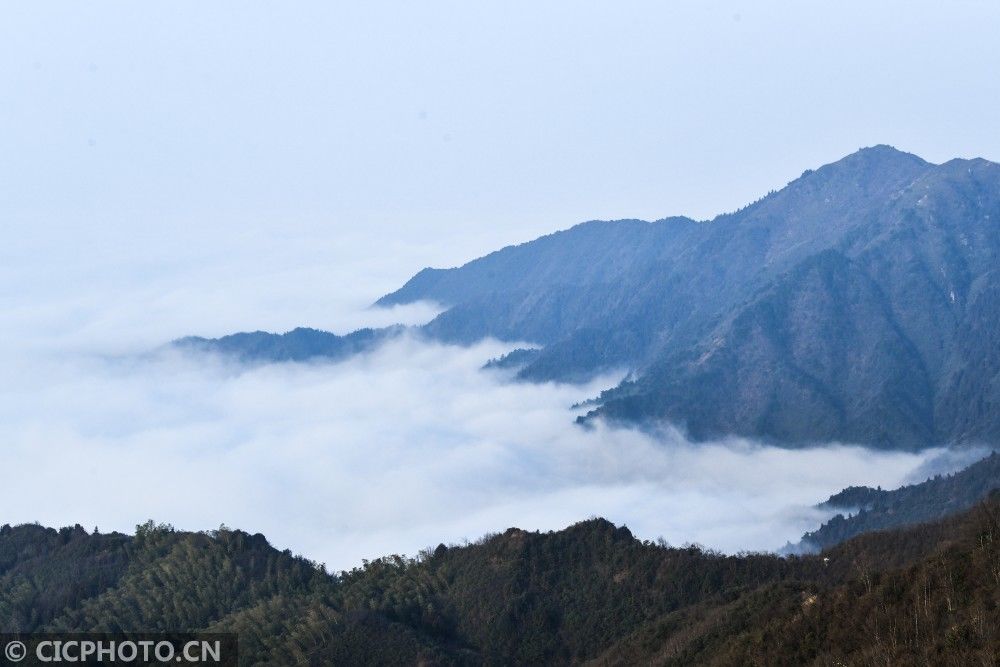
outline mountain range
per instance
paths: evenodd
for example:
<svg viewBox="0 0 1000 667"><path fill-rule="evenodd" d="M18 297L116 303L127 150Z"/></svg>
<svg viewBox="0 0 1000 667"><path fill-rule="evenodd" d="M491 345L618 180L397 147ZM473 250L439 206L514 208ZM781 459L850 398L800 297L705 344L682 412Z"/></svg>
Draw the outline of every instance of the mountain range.
<svg viewBox="0 0 1000 667"><path fill-rule="evenodd" d="M170 632L178 630L237 633L240 665L794 665L994 665L1000 646L1000 497L992 496L970 511L935 523L859 536L816 556L720 555L693 546L678 548L636 539L627 529L596 518L557 532L541 533L512 529L463 546L439 545L415 558L385 557L333 576L320 565L273 548L262 535L224 528L203 533L185 532L151 522L137 527L135 535L90 533L78 525L57 530L34 525L0 527L0 629L4 632Z"/></svg>
<svg viewBox="0 0 1000 667"><path fill-rule="evenodd" d="M520 245L504 248L454 269L424 269L376 305L387 306L430 300L447 309L418 332L441 341L467 344L485 337L532 343L508 361L523 381L576 381L614 368L628 373L622 384L603 393L586 419L600 418L636 424L666 420L683 428L697 441L735 434L787 446L837 441L900 449L997 440L1000 431L1000 165L981 159L957 159L937 165L887 146L875 146L812 171L740 210L702 222L686 219L592 221ZM355 347L332 334L297 330L283 336L310 339L291 356L282 343L268 344L262 333L193 342L202 349L219 349L247 360L269 361L342 355Z"/></svg>

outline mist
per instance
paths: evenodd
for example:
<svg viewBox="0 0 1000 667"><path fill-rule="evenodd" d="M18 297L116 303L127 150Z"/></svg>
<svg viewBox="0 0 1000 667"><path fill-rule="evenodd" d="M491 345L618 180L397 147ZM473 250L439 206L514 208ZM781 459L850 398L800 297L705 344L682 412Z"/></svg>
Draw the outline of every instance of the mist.
<svg viewBox="0 0 1000 667"><path fill-rule="evenodd" d="M53 218L45 223L11 228L0 254L0 328L6 333L0 356L0 439L8 466L0 493L1 523L33 522L129 532L149 518L197 531L225 525L265 534L276 547L287 548L339 570L388 553L413 554L424 547L473 539L508 527L553 530L596 515L629 526L639 537L734 551L778 548L826 518L812 506L848 484L894 486L942 465L939 453L884 453L838 444L802 450L777 449L738 439L693 445L676 429L653 435L598 424L591 431L575 426L572 406L619 382L615 373L582 385L516 383L506 373L482 370L483 363L518 345L487 340L471 347L447 346L405 337L342 363L283 364L241 368L214 356L150 352L179 337L310 326L343 333L362 326L428 322L441 308L432 303L387 310L369 308L379 296L399 286L422 265L458 265L478 252L456 235L449 244L382 238L363 230L277 219L232 226L73 227Z"/></svg>
<svg viewBox="0 0 1000 667"><path fill-rule="evenodd" d="M18 369L22 382L4 384L0 412L0 436L12 465L0 493L5 520L126 531L150 517L186 529L212 529L222 524L264 534L274 543L340 570L388 553L412 554L429 545L460 542L511 527L553 530L596 515L629 526L640 538L663 538L674 544L695 543L729 552L776 549L826 517L811 506L848 484L897 485L936 454L888 453L838 445L800 450L776 449L739 439L694 445L675 430L653 436L600 424L589 430L574 425L571 406L619 380L609 375L583 385L515 383L502 372L481 370L484 362L512 347L492 340L461 349L406 337L344 362L240 367L217 357L166 352L150 357L86 355L23 359Z"/></svg>

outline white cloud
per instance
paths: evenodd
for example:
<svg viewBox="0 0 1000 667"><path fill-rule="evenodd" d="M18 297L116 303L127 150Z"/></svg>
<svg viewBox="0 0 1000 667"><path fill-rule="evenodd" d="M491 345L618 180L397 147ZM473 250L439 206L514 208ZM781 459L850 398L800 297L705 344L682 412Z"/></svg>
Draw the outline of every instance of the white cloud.
<svg viewBox="0 0 1000 667"><path fill-rule="evenodd" d="M463 349L405 339L340 364L280 365L240 370L211 357L161 356L150 359L129 356L185 334L216 335L250 329L281 331L303 325L343 332L365 325L430 319L437 308L421 304L392 312L367 309L368 303L402 283L418 266L442 264L465 247L431 247L409 236L379 238L366 230L274 220L176 227L151 220L143 227L61 225L55 217L43 224L13 227L0 250L0 331L0 447L5 465L0 494L0 523L36 521L126 530L150 517L190 529L209 529L222 523L264 533L275 543L340 568L389 552L407 552L506 528L555 529L596 514L630 526L640 537L663 537L675 544L693 541L728 550L774 548L816 526L822 517L808 507L848 484L898 485L930 456L837 447L793 451L756 446L741 440L692 446L678 433L666 433L660 441L631 430L576 428L570 406L616 381L610 376L583 386L518 384L480 367L508 347L488 342Z"/></svg>
<svg viewBox="0 0 1000 667"><path fill-rule="evenodd" d="M692 541L729 551L775 548L817 524L822 515L808 507L849 483L897 485L929 456L837 446L794 451L758 446L741 440L693 446L673 432L658 440L631 430L575 427L569 406L615 381L610 376L584 386L518 384L480 366L509 347L493 342L462 348L423 343L407 338L340 364L286 364L241 370L213 357L169 354L147 360L68 357L22 363L25 382L3 386L0 433L10 465L0 495L5 521L97 525L103 530L128 530L149 516L187 529L209 529L222 523L265 533L278 548L287 547L340 569L388 552L410 553L432 544L470 539L514 525L530 529L555 529L596 514L629 526L642 538L662 536L674 544Z"/></svg>

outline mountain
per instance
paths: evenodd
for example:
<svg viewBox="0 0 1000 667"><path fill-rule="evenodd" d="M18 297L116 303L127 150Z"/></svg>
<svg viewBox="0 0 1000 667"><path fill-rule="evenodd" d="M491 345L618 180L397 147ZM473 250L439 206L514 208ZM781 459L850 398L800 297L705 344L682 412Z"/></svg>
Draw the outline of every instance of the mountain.
<svg viewBox="0 0 1000 667"><path fill-rule="evenodd" d="M57 530L31 525L0 527L0 631L209 631L238 633L241 665L288 664L423 665L577 664L748 665L807 664L993 664L1000 647L1000 496L994 495L972 510L932 524L860 536L815 556L783 558L764 554L729 556L637 540L627 529L596 518L557 532L541 533L511 529L463 547L440 545L414 560L388 556L341 575L328 575L323 567L271 547L263 536L225 528L207 533L184 532L150 522L138 527L135 535L89 533L79 526Z"/></svg>
<svg viewBox="0 0 1000 667"><path fill-rule="evenodd" d="M891 490L873 489L869 487L850 487L830 497L820 507L846 511L848 515L838 514L815 531L806 533L799 544L789 551L816 551L827 548L860 534L926 522L966 510L1000 487L1000 455L995 453L961 471L945 476L937 475L923 482Z"/></svg>
<svg viewBox="0 0 1000 667"><path fill-rule="evenodd" d="M388 339L401 333L404 328L398 326L380 329L362 329L342 336L310 328L297 328L283 334L276 334L260 331L234 334L214 339L192 336L173 341L170 346L181 351L211 352L234 358L243 363L268 362L304 361L321 358L330 361L340 360L372 349Z"/></svg>
<svg viewBox="0 0 1000 667"><path fill-rule="evenodd" d="M519 379L577 381L614 368L628 372L626 381L600 395L584 421L596 418L635 424L665 420L682 427L697 441L736 434L790 447L836 441L899 449L998 441L1000 431L1000 166L982 159L958 159L937 165L887 146L875 146L811 171L741 210L704 222L678 217L649 222L639 220L593 221L479 258L455 269L424 269L376 305L389 306L431 299L447 309L418 331L434 339L465 344L487 337L533 344L492 365L518 368ZM219 351L251 362L343 357L370 348L397 330L365 330L344 337L300 328L280 336L258 332L215 339L181 339L181 347Z"/></svg>
<svg viewBox="0 0 1000 667"><path fill-rule="evenodd" d="M536 344L541 350L520 356L520 377L529 380L575 380L612 367L630 371L629 380L602 395L591 416L632 423L664 419L684 427L697 440L736 434L791 446L841 440L888 448L914 449L942 443L993 442L1000 434L1000 165L976 158L935 165L887 146L876 146L814 170L739 211L703 223L684 218L590 222L517 246L505 248L455 269L423 269L397 291L379 299L379 306L433 300L448 308L423 329L436 339L464 343L487 336Z"/></svg>

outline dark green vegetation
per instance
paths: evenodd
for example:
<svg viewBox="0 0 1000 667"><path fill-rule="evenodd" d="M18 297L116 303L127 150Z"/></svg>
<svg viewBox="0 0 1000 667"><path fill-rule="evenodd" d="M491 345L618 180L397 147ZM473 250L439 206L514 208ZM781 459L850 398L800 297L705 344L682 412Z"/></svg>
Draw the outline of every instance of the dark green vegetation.
<svg viewBox="0 0 1000 667"><path fill-rule="evenodd" d="M447 665L452 664L661 664L665 665L910 664L994 665L1000 651L1000 497L994 496L970 511L936 523L860 536L812 558L747 554L732 558L691 548L676 549L635 539L628 530L597 519L558 532L541 534L512 529L469 546L434 549L414 561L390 556L334 577L315 564L270 547L263 536L225 529L206 534L180 532L150 523L139 527L135 536L90 534L79 527L56 530L30 525L0 528L0 628L4 631L76 630L128 631L202 629L239 632L243 664Z"/></svg>
<svg viewBox="0 0 1000 667"><path fill-rule="evenodd" d="M899 527L928 521L959 512L972 506L1000 487L1000 455L995 453L959 472L944 476L938 475L921 483L907 486L891 491L866 487L850 487L829 498L820 507L845 510L849 515L838 514L815 531L805 534L796 549L815 550L826 548L862 533Z"/></svg>

